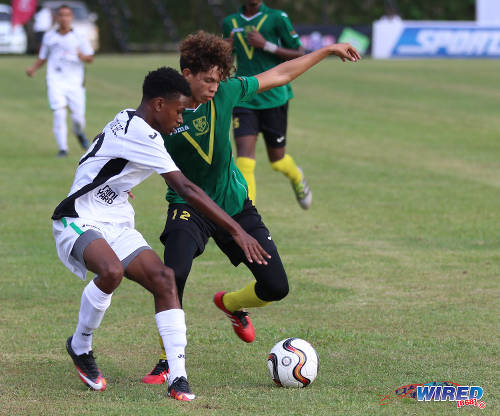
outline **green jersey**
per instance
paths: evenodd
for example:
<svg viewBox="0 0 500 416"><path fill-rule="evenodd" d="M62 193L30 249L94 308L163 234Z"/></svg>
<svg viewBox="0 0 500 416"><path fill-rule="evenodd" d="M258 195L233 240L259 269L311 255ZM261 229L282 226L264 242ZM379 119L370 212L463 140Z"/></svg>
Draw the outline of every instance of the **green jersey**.
<svg viewBox="0 0 500 416"><path fill-rule="evenodd" d="M174 133L163 136L165 147L183 174L207 193L209 197L232 217L241 211L248 194L247 184L243 176L233 161L230 137L230 132L232 109L242 101L252 99L256 94L259 86L258 81L255 77L239 77L229 79L220 83L218 90L211 101L200 105L195 109L186 109L183 114L183 124L176 129ZM171 203L186 203L173 189L169 188L165 198Z"/></svg>
<svg viewBox="0 0 500 416"><path fill-rule="evenodd" d="M283 47L291 49L298 49L301 45L299 38L292 25L286 13L280 10L272 9L262 3L258 13L251 17L247 17L243 15L244 8L242 6L237 13L227 16L223 22L223 37L229 37L231 33L234 33L233 51L236 57L237 65L236 76L252 76L270 69L284 61L279 56L249 45L246 39L248 32L252 31L254 27L268 41ZM242 104L239 106L253 109L264 109L277 107L283 105L294 96L289 85L284 85L259 94L252 100Z"/></svg>

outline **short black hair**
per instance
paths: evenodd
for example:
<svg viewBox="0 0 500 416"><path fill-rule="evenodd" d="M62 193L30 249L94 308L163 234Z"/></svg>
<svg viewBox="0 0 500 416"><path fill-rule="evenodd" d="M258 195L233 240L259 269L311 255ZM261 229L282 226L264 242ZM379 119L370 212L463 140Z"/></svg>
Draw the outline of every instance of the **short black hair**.
<svg viewBox="0 0 500 416"><path fill-rule="evenodd" d="M73 14L73 9L68 5L67 4L63 4L59 6L56 9L56 13L57 13L62 9L69 9Z"/></svg>
<svg viewBox="0 0 500 416"><path fill-rule="evenodd" d="M167 99L176 98L181 95L189 97L191 96L191 90L189 84L181 74L175 69L168 67L161 67L148 73L144 80L142 90L143 88L143 99L150 99L158 97L162 97Z"/></svg>

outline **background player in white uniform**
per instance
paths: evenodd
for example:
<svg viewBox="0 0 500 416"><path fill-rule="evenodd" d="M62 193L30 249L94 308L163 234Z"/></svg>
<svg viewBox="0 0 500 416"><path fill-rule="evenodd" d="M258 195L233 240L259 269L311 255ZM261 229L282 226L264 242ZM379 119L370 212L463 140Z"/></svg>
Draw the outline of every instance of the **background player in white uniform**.
<svg viewBox="0 0 500 416"><path fill-rule="evenodd" d="M53 132L59 149L58 156L62 157L66 156L68 151L67 138L66 107L70 108L73 131L81 145L84 149L88 148L88 141L84 133L85 123L84 63L92 63L94 52L88 40L84 35L74 31L71 26L73 19L73 11L69 6L63 5L57 9L56 16L57 27L49 31L44 35L38 58L33 65L26 70L27 75L32 77L36 71L47 62L47 89L50 108L53 112Z"/></svg>
<svg viewBox="0 0 500 416"><path fill-rule="evenodd" d="M178 169L165 148L161 134L170 134L182 121L182 115L191 93L188 82L176 71L170 68L161 68L146 75L143 86L143 99L137 110L122 110L100 133L80 161L70 193L56 208L53 215L53 230L58 254L62 262L75 274L84 280L88 269L97 275L85 288L82 295L78 323L74 334L67 339L66 347L83 382L93 390L101 391L106 388L106 382L94 359L92 349L92 332L98 328L106 310L110 305L112 293L119 285L123 275L135 281L152 293L155 301L156 321L165 346L171 375L167 394L176 399L187 401L195 399L188 385L185 367L186 325L178 297L173 271L165 266L134 226L134 211L128 200L130 190L155 172L161 174L169 186L208 218L227 230L244 251L249 261L265 265L268 255L255 239L249 235L199 188L187 179Z"/></svg>

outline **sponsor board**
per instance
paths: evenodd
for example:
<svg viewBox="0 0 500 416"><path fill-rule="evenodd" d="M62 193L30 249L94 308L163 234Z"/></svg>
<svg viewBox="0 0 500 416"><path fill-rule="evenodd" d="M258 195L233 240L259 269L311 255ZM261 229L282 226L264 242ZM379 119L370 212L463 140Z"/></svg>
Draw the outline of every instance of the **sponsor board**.
<svg viewBox="0 0 500 416"><path fill-rule="evenodd" d="M500 27L484 27L472 22L419 22L401 21L394 24L389 24L382 22L375 22L373 29L373 57L381 59L392 58L500 58Z"/></svg>

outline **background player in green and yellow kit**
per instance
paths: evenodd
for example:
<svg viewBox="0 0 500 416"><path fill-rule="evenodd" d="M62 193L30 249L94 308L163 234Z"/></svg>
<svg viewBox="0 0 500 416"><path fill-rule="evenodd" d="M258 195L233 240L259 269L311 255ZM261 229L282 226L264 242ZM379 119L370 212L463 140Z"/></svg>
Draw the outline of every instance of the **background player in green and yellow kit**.
<svg viewBox="0 0 500 416"><path fill-rule="evenodd" d="M357 51L348 44L336 44L280 65L255 77L229 78L232 67L231 46L220 37L202 32L187 37L180 45L180 66L183 74L190 86L192 94L190 104L183 114L183 123L171 134L164 137L164 143L169 153L184 175L199 186L250 235L255 238L271 257L260 263L249 262L230 235L183 200L173 189L169 189L166 197L169 202L166 224L160 239L165 246L164 263L174 270L180 301L182 301L184 287L194 259L203 252L208 239L212 237L234 266L244 263L252 273L255 279L240 290L227 293L222 291L215 294L214 302L229 318L237 335L246 342L252 342L255 337L254 327L243 308L250 307L259 307L284 298L288 292L288 280L278 252L269 232L256 209L249 199L246 181L234 162L229 135L233 108L241 102L251 100L259 92L286 84L329 55L334 54L343 59L355 61L359 59ZM166 380L167 373L164 354L156 367L142 380L146 383L159 384Z"/></svg>
<svg viewBox="0 0 500 416"><path fill-rule="evenodd" d="M262 132L266 145L268 157L273 169L282 173L290 180L300 206L306 210L312 203L312 194L301 170L285 149L288 111L288 102L293 96L291 87L287 83L257 95L253 99L239 104L233 111L233 124L237 155L236 163L247 181L250 199L255 202L256 191L255 174L255 151L258 133ZM246 0L237 13L227 16L223 22L223 35L232 44L237 64L236 76L252 76L270 69L286 60L293 59L304 55L304 50L287 14L283 11L269 8L260 0Z"/></svg>

